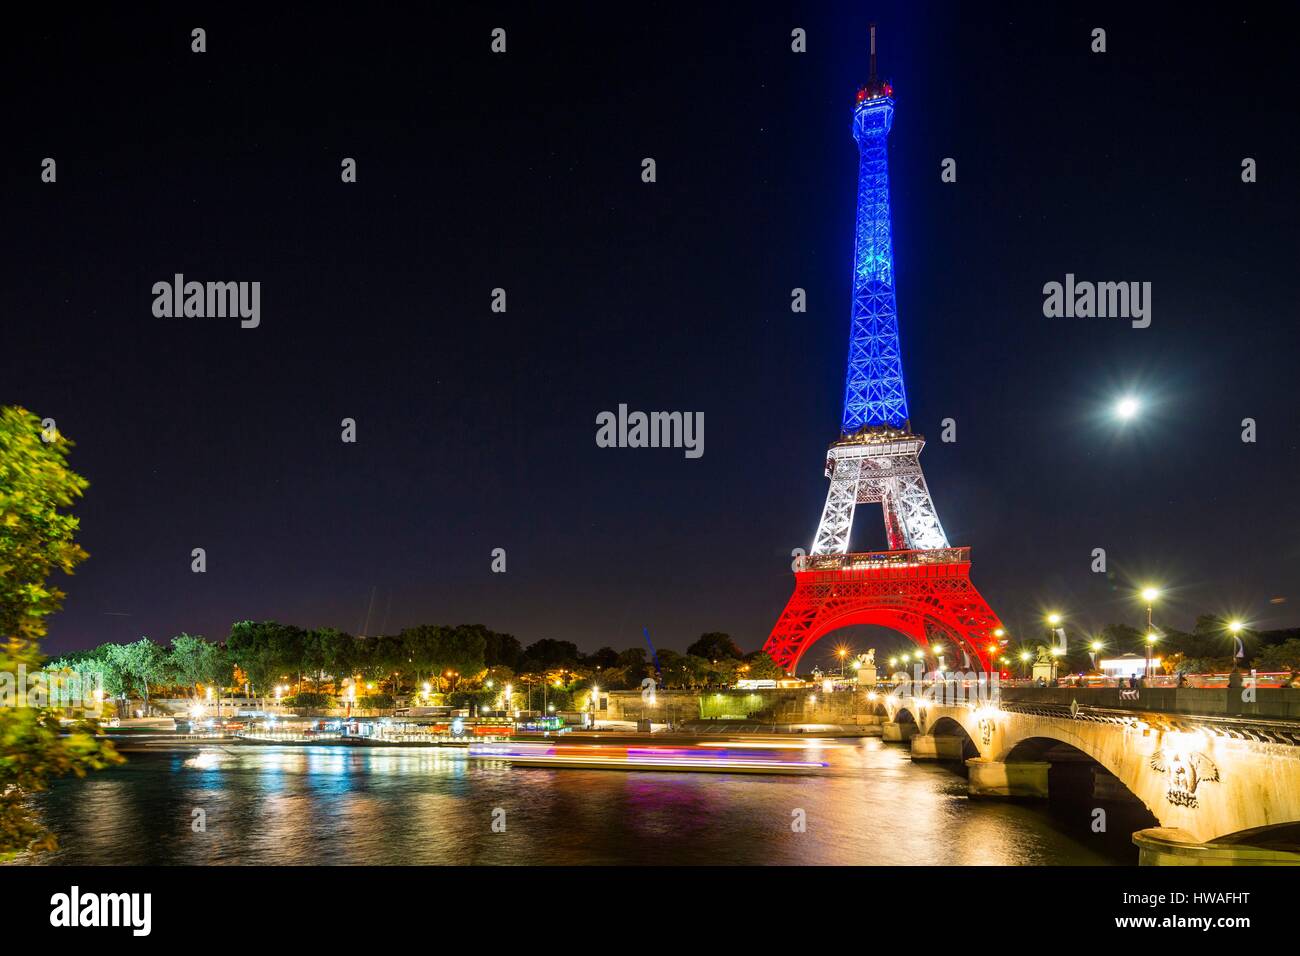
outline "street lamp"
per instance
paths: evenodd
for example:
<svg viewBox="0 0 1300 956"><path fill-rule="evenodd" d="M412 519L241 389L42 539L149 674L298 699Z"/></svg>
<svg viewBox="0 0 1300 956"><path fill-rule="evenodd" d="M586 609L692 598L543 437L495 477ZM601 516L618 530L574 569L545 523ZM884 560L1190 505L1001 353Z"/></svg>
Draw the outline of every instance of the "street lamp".
<svg viewBox="0 0 1300 956"><path fill-rule="evenodd" d="M1240 620L1234 619L1227 623L1227 628L1234 640L1233 657L1233 665L1234 669L1238 669L1238 658L1244 658L1244 647L1241 642L1239 636L1245 625Z"/></svg>
<svg viewBox="0 0 1300 956"><path fill-rule="evenodd" d="M1090 654L1094 670L1098 670L1097 660L1097 656L1103 648L1103 643L1099 640L1093 640L1090 645Z"/></svg>
<svg viewBox="0 0 1300 956"><path fill-rule="evenodd" d="M1028 670L1028 663L1032 656L1028 650L1024 650L1019 654L1022 665L1022 673L1027 676Z"/></svg>
<svg viewBox="0 0 1300 956"><path fill-rule="evenodd" d="M1155 640L1154 628L1152 623L1153 611L1153 605L1160 595L1160 591L1154 587L1148 586L1142 589L1141 596L1146 603L1147 609L1146 669L1145 674L1148 679L1150 678L1151 660L1151 647Z"/></svg>

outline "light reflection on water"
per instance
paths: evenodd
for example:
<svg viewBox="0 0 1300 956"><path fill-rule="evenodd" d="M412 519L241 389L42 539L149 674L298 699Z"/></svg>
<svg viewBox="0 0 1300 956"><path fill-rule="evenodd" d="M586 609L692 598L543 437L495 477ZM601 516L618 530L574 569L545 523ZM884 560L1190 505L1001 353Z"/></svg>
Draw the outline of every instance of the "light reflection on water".
<svg viewBox="0 0 1300 956"><path fill-rule="evenodd" d="M513 768L503 763L471 761L463 750L240 746L167 754L133 753L122 767L59 783L40 801L44 818L60 837L61 849L40 862L75 864L749 864L1099 864L1136 861L1121 821L1112 819L1119 832L1106 839L1090 833L1091 809L968 800L963 776L940 765L912 763L906 750L869 738L808 751L808 758L828 761L828 773L814 777ZM806 811L807 832L791 832L792 810ZM492 812L506 810L506 832L491 832ZM190 829L195 807L206 812L206 833Z"/></svg>

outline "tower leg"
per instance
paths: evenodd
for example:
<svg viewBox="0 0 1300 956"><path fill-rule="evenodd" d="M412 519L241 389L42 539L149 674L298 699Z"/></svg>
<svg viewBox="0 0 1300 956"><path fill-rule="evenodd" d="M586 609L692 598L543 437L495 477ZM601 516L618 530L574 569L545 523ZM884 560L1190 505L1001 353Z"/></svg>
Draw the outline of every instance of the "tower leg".
<svg viewBox="0 0 1300 956"><path fill-rule="evenodd" d="M858 495L858 482L856 478L835 477L831 481L826 501L813 546L813 555L842 554L848 551L850 536Z"/></svg>

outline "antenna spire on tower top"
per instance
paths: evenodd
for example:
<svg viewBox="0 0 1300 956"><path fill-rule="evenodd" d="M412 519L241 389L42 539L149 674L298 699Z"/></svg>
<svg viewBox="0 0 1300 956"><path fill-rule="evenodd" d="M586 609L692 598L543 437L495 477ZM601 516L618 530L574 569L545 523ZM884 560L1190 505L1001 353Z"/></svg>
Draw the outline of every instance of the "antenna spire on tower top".
<svg viewBox="0 0 1300 956"><path fill-rule="evenodd" d="M857 92L857 103L861 105L865 102L882 98L892 97L892 85L879 79L877 65L877 57L876 38L877 26L872 22L869 26L870 44L870 76L868 82Z"/></svg>

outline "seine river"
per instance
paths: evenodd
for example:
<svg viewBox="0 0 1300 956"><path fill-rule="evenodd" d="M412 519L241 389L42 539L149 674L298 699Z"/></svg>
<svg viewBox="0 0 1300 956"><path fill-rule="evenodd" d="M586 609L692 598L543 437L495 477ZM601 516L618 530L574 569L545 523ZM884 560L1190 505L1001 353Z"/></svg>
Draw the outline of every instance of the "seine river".
<svg viewBox="0 0 1300 956"><path fill-rule="evenodd" d="M39 800L45 821L59 836L61 849L40 862L67 864L763 864L1135 864L1130 833L1145 825L1140 808L1109 807L1107 833L1092 833L1093 801L1044 805L970 801L960 772L937 764L913 763L904 748L870 739L829 742L807 753L831 764L825 775L815 777L534 769L476 762L454 749L216 746L180 753L131 753L127 765L58 784ZM204 831L194 832L195 810L203 810ZM800 815L807 825L803 833L791 830Z"/></svg>

